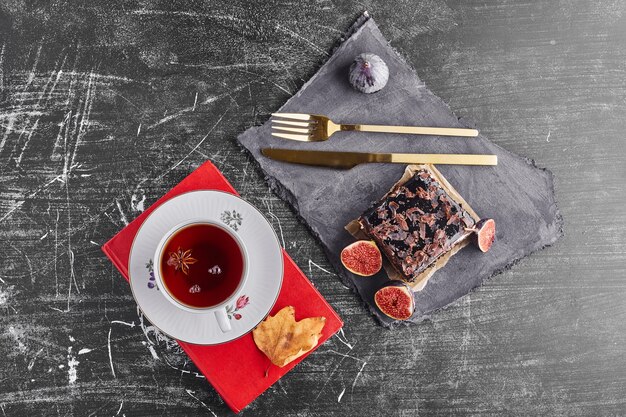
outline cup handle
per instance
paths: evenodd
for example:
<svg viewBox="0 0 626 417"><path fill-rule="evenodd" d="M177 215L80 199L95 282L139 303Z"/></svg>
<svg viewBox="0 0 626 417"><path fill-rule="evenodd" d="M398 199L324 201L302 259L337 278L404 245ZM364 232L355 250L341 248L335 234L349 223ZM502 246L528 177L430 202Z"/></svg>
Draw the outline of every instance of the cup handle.
<svg viewBox="0 0 626 417"><path fill-rule="evenodd" d="M220 309L216 311L215 310L215 315L218 322L218 324L221 330L225 333L231 331L232 329L230 322L227 315L225 307Z"/></svg>

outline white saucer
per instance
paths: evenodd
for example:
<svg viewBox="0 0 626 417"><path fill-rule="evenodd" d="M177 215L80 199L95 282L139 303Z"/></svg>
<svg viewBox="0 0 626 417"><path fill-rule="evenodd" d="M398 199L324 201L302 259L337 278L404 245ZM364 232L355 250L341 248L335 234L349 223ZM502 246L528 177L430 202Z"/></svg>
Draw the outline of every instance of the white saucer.
<svg viewBox="0 0 626 417"><path fill-rule="evenodd" d="M145 316L154 326L171 337L189 343L207 345L224 343L242 336L250 331L267 316L277 299L283 279L283 263L282 252L277 235L265 217L254 207L240 198L226 192L201 190L186 193L170 199L154 210L142 224L134 239L129 257L129 272L131 289L134 297ZM249 276L239 294L248 300L240 300L238 309L236 299L227 308L232 329L229 333L220 331L214 312L201 313L185 311L166 299L156 285L152 271L155 251L160 240L170 229L186 220L196 218L209 219L226 225L238 236L246 247Z"/></svg>

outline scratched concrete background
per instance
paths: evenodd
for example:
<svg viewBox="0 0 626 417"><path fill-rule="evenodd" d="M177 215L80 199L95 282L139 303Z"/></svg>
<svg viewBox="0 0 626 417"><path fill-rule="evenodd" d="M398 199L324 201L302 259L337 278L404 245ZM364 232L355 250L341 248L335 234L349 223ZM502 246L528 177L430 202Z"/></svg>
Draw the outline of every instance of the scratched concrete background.
<svg viewBox="0 0 626 417"><path fill-rule="evenodd" d="M256 4L242 0L195 2L138 1L34 2L11 0L0 3L0 338L0 411L2 416L43 415L230 415L229 410L184 355L139 315L127 285L98 247L205 159L212 159L242 195L268 215L285 247L346 322L345 329L240 414L257 416L390 415L626 415L626 319L626 210L626 150L623 143L626 103L626 2L614 0L459 1L324 1L293 3L271 0ZM555 173L557 197L565 220L565 237L553 247L532 256L422 324L393 332L376 325L354 294L341 285L319 247L289 209L268 188L234 140L238 132L262 122L312 75L342 34L363 10L369 10L388 39L412 64L429 87L447 101L458 115L474 120L487 137L511 151L532 158Z"/></svg>

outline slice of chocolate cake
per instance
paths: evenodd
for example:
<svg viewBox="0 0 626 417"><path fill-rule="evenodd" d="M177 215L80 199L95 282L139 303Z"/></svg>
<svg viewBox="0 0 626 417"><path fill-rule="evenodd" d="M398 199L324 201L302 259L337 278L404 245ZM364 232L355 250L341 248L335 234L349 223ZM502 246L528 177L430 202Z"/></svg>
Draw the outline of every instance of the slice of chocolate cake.
<svg viewBox="0 0 626 417"><path fill-rule="evenodd" d="M394 268L404 280L410 283L416 283L429 276L429 269L435 265L438 259L442 258L466 240L471 233L465 229L473 227L477 220L477 216L458 194L433 166L415 166L407 168L407 175L391 189L389 193L358 219L362 230L368 236L376 242ZM438 268L447 262L447 258Z"/></svg>

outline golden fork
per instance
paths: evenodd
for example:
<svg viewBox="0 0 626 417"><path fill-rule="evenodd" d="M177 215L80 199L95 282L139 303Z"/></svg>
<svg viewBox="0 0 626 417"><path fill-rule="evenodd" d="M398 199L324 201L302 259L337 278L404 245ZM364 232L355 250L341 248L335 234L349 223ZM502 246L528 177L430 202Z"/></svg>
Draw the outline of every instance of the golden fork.
<svg viewBox="0 0 626 417"><path fill-rule="evenodd" d="M350 131L373 132L445 136L476 137L479 131L473 129L429 127L405 126L368 125L364 124L339 124L334 122L327 117L322 115L299 113L273 113L272 128L272 136L299 141L312 142L328 140L333 134L339 131Z"/></svg>

